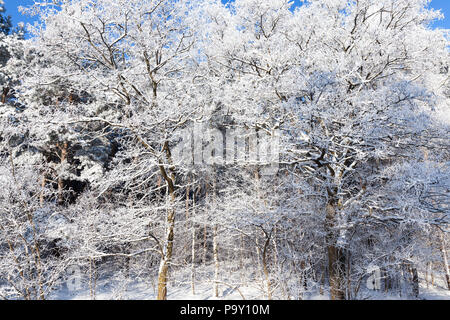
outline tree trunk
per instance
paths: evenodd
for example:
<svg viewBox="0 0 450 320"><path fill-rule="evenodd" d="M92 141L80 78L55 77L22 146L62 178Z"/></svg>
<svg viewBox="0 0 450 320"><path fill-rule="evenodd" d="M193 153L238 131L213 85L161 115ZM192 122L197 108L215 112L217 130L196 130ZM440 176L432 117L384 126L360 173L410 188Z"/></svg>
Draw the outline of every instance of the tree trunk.
<svg viewBox="0 0 450 320"><path fill-rule="evenodd" d="M240 278L241 282L245 287L246 285L244 274L244 254L243 250L244 250L243 236L241 233L240 237L240 241L239 256L239 260Z"/></svg>
<svg viewBox="0 0 450 320"><path fill-rule="evenodd" d="M213 236L213 251L215 267L214 286L214 296L217 297L219 296L219 285L218 280L219 282L219 267L218 248L217 230L217 226L215 225L213 231L214 229Z"/></svg>
<svg viewBox="0 0 450 320"><path fill-rule="evenodd" d="M419 294L419 279L417 270L418 269L414 266L411 267L412 279L412 293L415 298L418 298Z"/></svg>
<svg viewBox="0 0 450 320"><path fill-rule="evenodd" d="M169 267L172 257L173 250L174 228L175 221L174 216L174 210L170 209L167 217L167 221L168 225L167 230L166 237L163 250L161 262L160 263L158 279L158 293L157 300L167 300L167 287L168 273Z"/></svg>
<svg viewBox="0 0 450 320"><path fill-rule="evenodd" d="M58 180L58 202L60 205L64 203L64 194L63 196L64 182L62 176L61 178L62 172L62 170L60 170ZM61 168L63 166L67 158L68 144L69 143L65 142L60 146L59 146L61 154L60 157Z"/></svg>
<svg viewBox="0 0 450 320"><path fill-rule="evenodd" d="M331 201L327 204L326 213L327 241L328 266L329 278L330 294L331 300L345 300L345 291L343 287L345 279L345 254L342 249L337 246L337 237L336 233L333 229L335 224L335 219L336 211L335 207L336 205L334 201Z"/></svg>
<svg viewBox="0 0 450 320"><path fill-rule="evenodd" d="M384 280L384 292L386 293L392 289L391 279L391 275L388 269L386 268L382 268L382 273Z"/></svg>
<svg viewBox="0 0 450 320"><path fill-rule="evenodd" d="M160 162L160 170L163 177L166 180L168 191L170 198L169 200L170 202L169 208L167 212L167 228L164 243L161 254L161 260L159 269L158 280L158 291L157 300L167 300L167 289L168 273L170 264L172 259L173 249L174 232L175 220L175 211L174 207L175 199L175 176L173 168L171 171L170 178L164 166ZM164 148L167 158L170 164L172 162L171 155L167 142L166 141Z"/></svg>
<svg viewBox="0 0 450 320"><path fill-rule="evenodd" d="M325 280L326 276L325 277L326 273L326 269L324 268L323 272L321 272L320 284L319 289L319 293L320 295L324 295Z"/></svg>
<svg viewBox="0 0 450 320"><path fill-rule="evenodd" d="M270 277L267 260L267 253L271 238L270 239L270 235L266 240L263 251L262 256L263 271L265 276L266 283L267 289L267 294L268 300L272 300L272 291Z"/></svg>
<svg viewBox="0 0 450 320"><path fill-rule="evenodd" d="M46 177L45 173L43 173L41 183L40 201L40 206L42 207L44 206L44 202L45 198L44 197L46 181Z"/></svg>
<svg viewBox="0 0 450 320"><path fill-rule="evenodd" d="M203 233L203 254L202 261L205 266L206 266L207 254L207 226L205 223Z"/></svg>
<svg viewBox="0 0 450 320"><path fill-rule="evenodd" d="M257 264L258 276L261 280L263 283L263 275L261 273L261 252L259 244L258 235L255 240L256 248L256 255Z"/></svg>
<svg viewBox="0 0 450 320"><path fill-rule="evenodd" d="M10 89L9 87L5 87L4 89L3 87L1 99L1 103L6 103L7 97L8 94Z"/></svg>
<svg viewBox="0 0 450 320"><path fill-rule="evenodd" d="M429 264L430 279L430 283L433 288L434 285L434 270L433 261L430 261Z"/></svg>
<svg viewBox="0 0 450 320"><path fill-rule="evenodd" d="M193 194L193 204L192 219L191 217L192 223L192 235L191 254L191 284L192 294L195 295L195 243L196 245L195 239L196 235L195 224L193 220L195 213L195 191Z"/></svg>
<svg viewBox="0 0 450 320"><path fill-rule="evenodd" d="M440 233L441 243L441 251L443 259L443 263L445 271L445 276L448 290L450 290L450 271L448 261L447 251L446 246L445 235L443 231L441 229Z"/></svg>
<svg viewBox="0 0 450 320"><path fill-rule="evenodd" d="M95 262L92 258L91 256L89 259L89 280L90 296L92 300L96 300L96 285L97 279Z"/></svg>
<svg viewBox="0 0 450 320"><path fill-rule="evenodd" d="M352 299L352 292L351 273L351 258L349 250L347 250L347 258L346 256L347 263L347 267L346 271L347 275L347 299L350 300Z"/></svg>

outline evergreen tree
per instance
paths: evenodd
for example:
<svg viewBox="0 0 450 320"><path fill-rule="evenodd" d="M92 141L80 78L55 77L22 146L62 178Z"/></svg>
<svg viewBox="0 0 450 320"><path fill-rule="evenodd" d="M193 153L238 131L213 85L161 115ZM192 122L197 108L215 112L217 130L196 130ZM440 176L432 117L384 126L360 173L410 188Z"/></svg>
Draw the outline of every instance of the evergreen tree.
<svg viewBox="0 0 450 320"><path fill-rule="evenodd" d="M5 14L6 9L5 9L3 0L0 0L0 33L6 34L7 35L11 32L12 28L12 23L11 16Z"/></svg>

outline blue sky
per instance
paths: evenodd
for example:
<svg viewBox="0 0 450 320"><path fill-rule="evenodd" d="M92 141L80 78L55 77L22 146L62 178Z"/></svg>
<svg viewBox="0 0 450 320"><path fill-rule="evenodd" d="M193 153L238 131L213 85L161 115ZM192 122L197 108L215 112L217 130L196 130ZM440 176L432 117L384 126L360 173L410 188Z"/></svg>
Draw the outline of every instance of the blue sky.
<svg viewBox="0 0 450 320"><path fill-rule="evenodd" d="M14 25L21 21L26 22L31 22L36 18L24 16L19 13L17 9L18 6L26 6L34 3L34 0L4 0L6 6L7 14L12 16L13 21ZM431 5L434 9L439 9L443 12L446 17L444 20L438 21L434 24L435 27L446 28L450 29L450 0L432 0ZM296 4L301 2L299 0L295 0Z"/></svg>

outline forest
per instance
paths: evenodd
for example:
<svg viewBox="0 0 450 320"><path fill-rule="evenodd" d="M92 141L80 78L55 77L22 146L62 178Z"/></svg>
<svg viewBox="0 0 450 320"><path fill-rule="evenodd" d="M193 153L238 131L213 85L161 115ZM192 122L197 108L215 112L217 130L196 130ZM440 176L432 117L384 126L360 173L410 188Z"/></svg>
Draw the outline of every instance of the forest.
<svg viewBox="0 0 450 320"><path fill-rule="evenodd" d="M14 28L0 0L0 300L100 299L254 299L283 300L450 299L449 239L450 205L450 30L430 27L443 14L429 7L429 0L306 0L295 8L291 0L237 0L224 3L219 0L42 0L21 10L39 19L36 23Z"/></svg>

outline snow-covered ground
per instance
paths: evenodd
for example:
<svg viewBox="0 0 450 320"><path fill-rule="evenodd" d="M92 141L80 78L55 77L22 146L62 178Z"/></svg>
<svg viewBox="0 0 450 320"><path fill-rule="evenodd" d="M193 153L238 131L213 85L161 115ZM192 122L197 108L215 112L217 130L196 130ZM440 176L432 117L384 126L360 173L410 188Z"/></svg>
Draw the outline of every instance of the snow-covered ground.
<svg viewBox="0 0 450 320"><path fill-rule="evenodd" d="M214 297L214 292L212 280L202 281L197 280L195 284L195 293L193 293L190 281L186 276L189 270L185 269L173 274L173 279L177 279L177 283L172 282L168 287L168 300L262 300L267 299L262 282L257 280L251 281L247 281L246 285L236 285L238 274L234 274L230 275L230 279L224 279L219 286L219 297ZM152 300L156 299L157 282L140 282L129 280L108 278L110 279L98 280L95 299L100 300ZM425 280L421 277L419 296L419 300L450 300L450 290L446 289L444 279L436 276L434 285L429 284L427 288ZM93 298L90 292L88 283L84 282L79 288L75 290L70 286L64 285L52 295L51 299L78 300L89 300ZM394 293L387 293L383 291L371 290L362 287L358 295L358 299L363 300L408 300L412 298L404 294ZM327 292L320 294L318 290L312 290L303 294L303 300L328 300L329 296ZM274 291L274 299L284 299L281 295ZM207 271L203 269L198 273ZM184 278L187 281L179 281Z"/></svg>

